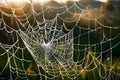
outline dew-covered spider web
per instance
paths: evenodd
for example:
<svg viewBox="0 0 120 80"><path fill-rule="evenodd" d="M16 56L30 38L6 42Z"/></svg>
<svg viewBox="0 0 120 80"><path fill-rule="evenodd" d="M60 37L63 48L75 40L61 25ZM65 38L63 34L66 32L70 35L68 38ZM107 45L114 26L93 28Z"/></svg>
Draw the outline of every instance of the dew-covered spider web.
<svg viewBox="0 0 120 80"><path fill-rule="evenodd" d="M98 1L91 0L72 0L64 2L59 2L56 0L50 0L45 2L35 1L29 0L22 3L9 3L9 0L0 0L0 79L4 80L8 79L13 80L50 80L48 79L55 80L63 80L78 79L85 80L83 79L90 80L116 80L120 79L120 61L119 57L120 39L120 22L119 24L120 17L119 12L119 8L114 9L114 11L109 10L109 5L107 8L105 3L102 3ZM110 9L115 6L110 7ZM116 13L113 12L116 11Z"/></svg>

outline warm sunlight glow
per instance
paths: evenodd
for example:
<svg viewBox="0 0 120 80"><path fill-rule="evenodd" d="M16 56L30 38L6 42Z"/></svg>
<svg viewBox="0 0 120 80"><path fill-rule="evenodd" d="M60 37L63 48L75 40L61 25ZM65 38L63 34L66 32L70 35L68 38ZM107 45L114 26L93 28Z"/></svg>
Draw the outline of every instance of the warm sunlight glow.
<svg viewBox="0 0 120 80"><path fill-rule="evenodd" d="M23 7L26 2L31 3L29 2L41 3L41 4L44 3L51 1L55 1L59 3L66 3L68 1L80 1L78 0L6 0L10 7L15 8L19 8Z"/></svg>
<svg viewBox="0 0 120 80"><path fill-rule="evenodd" d="M49 0L32 0L30 1L37 2L42 2L40 3L51 1Z"/></svg>
<svg viewBox="0 0 120 80"><path fill-rule="evenodd" d="M23 6L25 4L26 0L7 0L8 5L11 7L15 8L19 8Z"/></svg>
<svg viewBox="0 0 120 80"><path fill-rule="evenodd" d="M60 3L64 3L68 1L80 1L78 0L31 0L34 2L42 2L42 3L51 1L55 1Z"/></svg>
<svg viewBox="0 0 120 80"><path fill-rule="evenodd" d="M55 1L60 3L64 3L68 1L80 1L78 0L6 0L9 2L19 3L24 2L31 2L31 1L35 2L46 3L44 2Z"/></svg>
<svg viewBox="0 0 120 80"><path fill-rule="evenodd" d="M27 0L7 0L7 2L12 3L18 3L16 4L21 3L22 3L26 1Z"/></svg>

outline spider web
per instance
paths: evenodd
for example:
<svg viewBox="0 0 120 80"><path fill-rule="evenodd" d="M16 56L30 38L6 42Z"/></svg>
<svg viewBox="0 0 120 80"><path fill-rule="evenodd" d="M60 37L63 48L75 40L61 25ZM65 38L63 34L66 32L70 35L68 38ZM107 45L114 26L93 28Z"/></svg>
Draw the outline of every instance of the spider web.
<svg viewBox="0 0 120 80"><path fill-rule="evenodd" d="M102 20L106 15L101 10L101 8L97 8L95 9L90 6L83 5L81 1L70 1L67 3L58 3L54 1L51 1L45 4L38 3L32 2L34 1L24 3L24 6L15 8L14 6L8 4L7 1L1 1L0 10L0 39L1 37L0 44L0 79L8 79L12 80L17 79L38 79L42 80L47 79L74 79L83 79L87 76L84 76L92 74L95 75L100 79L119 79L119 65L117 68L115 64L118 64L113 62L113 49L117 47L120 43L119 38L120 40L119 26L109 26L105 25L104 20ZM118 34L112 34L112 31L116 31ZM90 80L89 76L86 77ZM93 76L92 79L96 79Z"/></svg>

